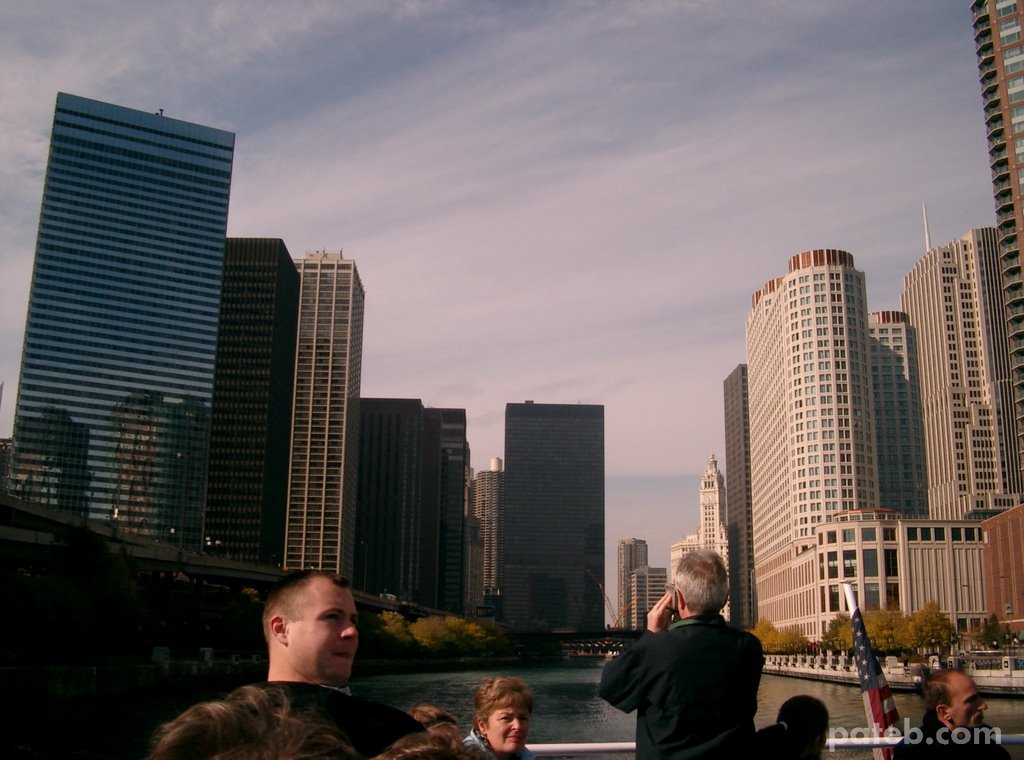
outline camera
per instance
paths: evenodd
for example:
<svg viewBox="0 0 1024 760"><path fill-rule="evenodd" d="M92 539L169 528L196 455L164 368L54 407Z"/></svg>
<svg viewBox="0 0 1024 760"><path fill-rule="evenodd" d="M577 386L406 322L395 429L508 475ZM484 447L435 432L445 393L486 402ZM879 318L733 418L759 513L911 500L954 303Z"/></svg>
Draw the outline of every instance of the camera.
<svg viewBox="0 0 1024 760"><path fill-rule="evenodd" d="M666 607L673 615L678 614L677 604L676 589L674 585L667 585L666 590L670 595L670 600Z"/></svg>

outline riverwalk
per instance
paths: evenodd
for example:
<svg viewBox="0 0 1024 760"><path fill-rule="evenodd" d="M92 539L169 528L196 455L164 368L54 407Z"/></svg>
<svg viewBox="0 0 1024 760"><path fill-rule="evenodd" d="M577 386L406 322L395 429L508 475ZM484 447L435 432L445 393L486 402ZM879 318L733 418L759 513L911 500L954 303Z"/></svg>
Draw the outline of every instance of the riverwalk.
<svg viewBox="0 0 1024 760"><path fill-rule="evenodd" d="M973 678L982 692L990 696L1024 696L1024 657L1019 653L982 652L978 653L963 653L943 658L932 655L927 663L905 664L893 656L879 658L883 673L893 691L915 692L919 690L921 682L930 670L945 668L961 668ZM856 685L859 681L854 659L843 653L828 652L816 655L766 655L764 673L788 677Z"/></svg>

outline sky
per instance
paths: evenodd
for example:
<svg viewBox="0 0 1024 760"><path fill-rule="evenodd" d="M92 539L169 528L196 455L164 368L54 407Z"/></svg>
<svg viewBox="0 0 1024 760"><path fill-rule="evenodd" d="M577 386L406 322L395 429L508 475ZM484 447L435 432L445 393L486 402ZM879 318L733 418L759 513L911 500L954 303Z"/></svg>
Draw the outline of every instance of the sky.
<svg viewBox="0 0 1024 760"><path fill-rule="evenodd" d="M0 373L0 437L11 434L40 199L56 93L62 91L232 131L237 135L228 230L232 237L281 237L296 259L310 250L341 250L357 263L366 291L362 396L419 398L428 406L466 408L474 468L503 455L504 407L509 402L603 404L606 430L606 591L615 605L615 545L623 537L647 539L652 566L667 566L670 544L697 528L699 478L712 452L725 470L722 380L745 359L744 328L753 291L786 272L790 256L816 247L848 250L867 279L869 309L898 309L903 277L926 249L921 205L926 202L933 246L995 221L968 0L677 0L673 2L410 0L372 2L251 0L165 1L0 2Z"/></svg>

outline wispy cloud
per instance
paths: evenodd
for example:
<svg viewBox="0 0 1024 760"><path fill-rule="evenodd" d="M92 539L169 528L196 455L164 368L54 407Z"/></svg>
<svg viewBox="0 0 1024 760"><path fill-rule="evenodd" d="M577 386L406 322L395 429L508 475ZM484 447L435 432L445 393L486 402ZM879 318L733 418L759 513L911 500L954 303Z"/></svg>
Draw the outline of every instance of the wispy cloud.
<svg viewBox="0 0 1024 760"><path fill-rule="evenodd" d="M631 496L628 488L609 488L607 545L643 524L624 519L625 507L658 516L653 541L694 528L698 476L710 451L722 452L721 381L744 357L743 328L752 292L785 270L789 256L811 247L845 247L867 273L871 308L895 308L902 277L922 251L920 203L928 200L936 243L994 221L968 10L958 1L840 3L815 0L602 3L390 2L61 3L43 0L0 7L0 243L6 267L0 286L0 378L7 382L0 432L10 431L42 176L55 93L63 90L232 130L237 133L230 234L282 237L295 256L314 248L342 249L357 261L367 289L364 395L421 397L426 404L466 407L476 465L502 454L504 403L525 400L606 404L609 483L669 483Z"/></svg>

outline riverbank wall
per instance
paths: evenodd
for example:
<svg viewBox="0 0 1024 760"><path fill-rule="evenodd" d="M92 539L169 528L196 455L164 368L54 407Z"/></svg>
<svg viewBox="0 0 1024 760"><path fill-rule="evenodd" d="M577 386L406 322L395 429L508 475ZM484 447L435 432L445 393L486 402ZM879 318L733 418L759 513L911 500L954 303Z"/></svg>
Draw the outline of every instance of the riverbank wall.
<svg viewBox="0 0 1024 760"><path fill-rule="evenodd" d="M943 658L932 655L926 663L905 665L893 656L881 658L879 663L892 691L917 692L920 688L921 682L929 671L944 668L960 668L970 675L984 694L994 696L1024 696L1024 657L1013 655L964 653ZM828 653L816 655L766 655L764 673L795 678L859 685L859 679L854 659L844 654Z"/></svg>

